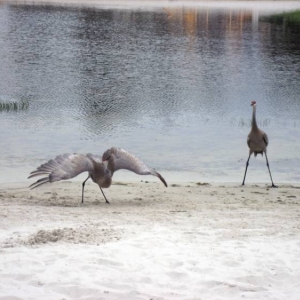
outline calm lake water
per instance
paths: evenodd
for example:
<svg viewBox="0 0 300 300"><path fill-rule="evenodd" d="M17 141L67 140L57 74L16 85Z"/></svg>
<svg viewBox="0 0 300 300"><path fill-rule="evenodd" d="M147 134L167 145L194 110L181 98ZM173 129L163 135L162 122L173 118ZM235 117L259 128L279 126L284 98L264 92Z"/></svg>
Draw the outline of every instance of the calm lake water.
<svg viewBox="0 0 300 300"><path fill-rule="evenodd" d="M262 18L272 13L269 9L194 7L177 6L138 8L111 8L72 6L18 5L0 4L0 103L24 101L27 105L22 109L0 111L0 182L25 181L29 173L41 163L62 153L71 152L101 154L112 145L129 150L162 173L168 181L242 182L248 151L246 141L250 128L252 108L249 103L256 99L259 125L269 136L268 156L274 182L299 182L300 175L300 27L284 24L273 24ZM263 157L251 158L246 182L269 182L269 175ZM151 180L156 178L142 177L126 172L116 173L116 180ZM280 4L273 2L272 9Z"/></svg>

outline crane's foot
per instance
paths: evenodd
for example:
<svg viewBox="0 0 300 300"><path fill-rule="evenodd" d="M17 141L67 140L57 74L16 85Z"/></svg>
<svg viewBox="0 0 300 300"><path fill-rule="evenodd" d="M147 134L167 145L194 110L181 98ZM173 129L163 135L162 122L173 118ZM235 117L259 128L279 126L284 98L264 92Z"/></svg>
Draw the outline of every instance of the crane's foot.
<svg viewBox="0 0 300 300"><path fill-rule="evenodd" d="M273 188L277 188L279 187L273 184L272 185L271 187Z"/></svg>
<svg viewBox="0 0 300 300"><path fill-rule="evenodd" d="M106 204L110 204L110 203L106 198Z"/></svg>

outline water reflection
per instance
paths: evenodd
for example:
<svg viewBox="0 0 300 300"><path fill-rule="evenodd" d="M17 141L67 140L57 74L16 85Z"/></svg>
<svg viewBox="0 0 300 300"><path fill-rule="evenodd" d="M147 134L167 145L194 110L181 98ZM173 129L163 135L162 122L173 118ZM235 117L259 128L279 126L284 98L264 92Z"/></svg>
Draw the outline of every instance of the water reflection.
<svg viewBox="0 0 300 300"><path fill-rule="evenodd" d="M1 114L0 139L7 141L0 151L3 168L25 168L16 178L21 179L38 162L59 153L72 151L101 153L110 146L122 146L147 159L149 164L165 170L195 172L197 179L226 180L238 180L243 169L248 150L245 142L250 123L251 110L249 104L253 98L259 102L258 116L261 127L265 128L271 138L270 159L275 172L282 172L281 181L299 177L293 173L283 172L280 162L283 153L288 153L289 164L294 165L297 158L295 140L300 134L299 79L300 61L299 57L300 43L299 32L264 21L260 21L260 11L237 9L230 10L168 7L151 10L132 10L20 5L0 5L0 101L27 99L30 104L28 110L14 114ZM269 180L263 164L256 166L255 180L260 171L264 180ZM282 151L275 150L277 144L281 146ZM286 132L292 134L292 138L286 136ZM282 146L282 138L288 143ZM4 175L0 180L8 180Z"/></svg>

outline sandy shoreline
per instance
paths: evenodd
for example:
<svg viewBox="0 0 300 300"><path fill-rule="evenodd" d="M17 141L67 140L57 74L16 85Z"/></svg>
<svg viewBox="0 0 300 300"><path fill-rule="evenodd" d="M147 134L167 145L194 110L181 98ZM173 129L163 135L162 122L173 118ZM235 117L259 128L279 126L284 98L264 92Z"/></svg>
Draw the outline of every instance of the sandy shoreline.
<svg viewBox="0 0 300 300"><path fill-rule="evenodd" d="M199 185L195 183L172 184L166 189L158 182L147 182L126 183L118 182L104 192L112 204L106 205L96 184L90 183L86 186L86 205L80 205L81 195L81 182L59 182L31 191L25 185L0 185L0 299L299 299L300 289L299 281L300 275L300 185L282 185L277 189L270 189L265 185L214 184L210 185Z"/></svg>

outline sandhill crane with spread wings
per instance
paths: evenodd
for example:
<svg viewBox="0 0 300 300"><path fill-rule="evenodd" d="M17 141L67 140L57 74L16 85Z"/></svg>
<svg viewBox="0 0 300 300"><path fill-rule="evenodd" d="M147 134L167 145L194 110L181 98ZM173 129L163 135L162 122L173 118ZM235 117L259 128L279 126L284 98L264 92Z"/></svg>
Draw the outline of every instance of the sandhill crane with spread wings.
<svg viewBox="0 0 300 300"><path fill-rule="evenodd" d="M261 154L261 155L265 154L267 165L269 172L272 184L272 187L278 187L274 185L271 173L267 156L267 148L269 141L267 134L265 132L258 128L256 120L256 101L252 101L251 106L253 107L252 120L252 127L247 139L247 143L249 148L249 155L248 159L246 163L246 168L242 185L244 185L248 166L251 155L254 153L255 157L257 154Z"/></svg>
<svg viewBox="0 0 300 300"><path fill-rule="evenodd" d="M102 188L107 188L111 185L114 172L121 169L129 170L140 175L153 175L159 178L167 188L167 183L161 175L153 169L144 164L144 162L123 149L112 147L104 152L102 156L90 154L85 155L81 154L65 154L57 156L55 159L52 159L38 167L35 171L31 172L29 178L37 176L45 175L47 176L38 180L30 186L32 189L49 182L51 183L57 181L71 179L84 172L88 172L89 174L86 180L82 184L82 204L84 201L84 188L86 181L90 178L97 184L98 184L107 204L109 202L105 196Z"/></svg>

